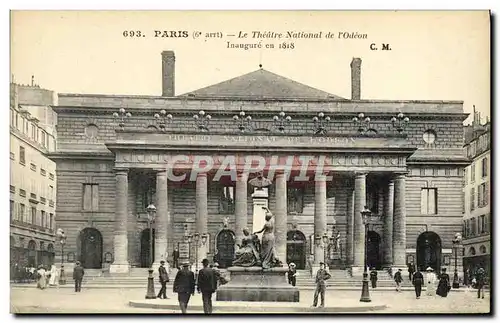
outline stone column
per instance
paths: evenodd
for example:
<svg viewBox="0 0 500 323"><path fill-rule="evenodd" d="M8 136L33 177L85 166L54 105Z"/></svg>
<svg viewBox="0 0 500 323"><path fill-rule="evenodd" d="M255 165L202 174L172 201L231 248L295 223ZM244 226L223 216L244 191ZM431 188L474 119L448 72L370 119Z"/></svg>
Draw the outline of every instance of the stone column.
<svg viewBox="0 0 500 323"><path fill-rule="evenodd" d="M286 263L286 250L287 236L286 238L287 230L287 186L286 177L284 172L277 172L276 175L275 191L276 201L276 209L274 213L275 221L275 245L277 257L281 262Z"/></svg>
<svg viewBox="0 0 500 323"><path fill-rule="evenodd" d="M354 254L353 256L354 230L354 191L348 188L347 195L347 201L346 218L347 222L346 233L346 246L345 248L347 264L352 266Z"/></svg>
<svg viewBox="0 0 500 323"><path fill-rule="evenodd" d="M207 193L208 189L207 184L208 184L207 177L207 173L198 173L196 180L196 232L200 234L200 238L198 242L197 250L198 270L202 268L201 263L202 260L207 257L208 248L210 241L208 241L204 246L201 241L201 234L208 234L208 200ZM193 269L196 269L196 264L194 264ZM193 238L193 243L196 243ZM194 232L190 233L194 235ZM196 246L194 248L196 251Z"/></svg>
<svg viewBox="0 0 500 323"><path fill-rule="evenodd" d="M393 264L393 232L394 210L394 181L391 179L388 184L385 196L384 205L384 222L383 237L384 243L383 247L384 253L384 264L390 266Z"/></svg>
<svg viewBox="0 0 500 323"><path fill-rule="evenodd" d="M354 230L353 256L353 267L355 267L362 270L364 266L365 248L365 228L362 219L361 211L362 211L366 204L366 173L355 173L354 205Z"/></svg>
<svg viewBox="0 0 500 323"><path fill-rule="evenodd" d="M128 214L128 208L127 204L128 196L128 169L115 169L116 188L115 191L115 200L114 237L113 241L114 253L114 261L110 267L110 273L126 273L129 271L128 250L128 236L127 238L128 224L127 218Z"/></svg>
<svg viewBox="0 0 500 323"><path fill-rule="evenodd" d="M235 243L238 245L241 245L243 236L242 230L247 227L248 223L248 219L247 192L247 173L243 172L238 172L236 180L235 197L235 231L236 239Z"/></svg>
<svg viewBox="0 0 500 323"><path fill-rule="evenodd" d="M156 174L156 202L155 202L157 210L155 221L155 237L154 260L153 269L156 269L160 264L161 260L167 261L168 245L168 229L169 225L168 194L168 189L167 170L159 170Z"/></svg>
<svg viewBox="0 0 500 323"><path fill-rule="evenodd" d="M319 266L319 262L325 262L324 255L324 249L325 247L322 238L323 234L327 231L327 216L326 193L326 176L323 174L315 176L315 201L314 224L314 267ZM320 242L316 241L319 236Z"/></svg>
<svg viewBox="0 0 500 323"><path fill-rule="evenodd" d="M393 242L392 246L393 250L393 262L395 268L407 269L406 260L406 216L405 193L406 174L396 174L394 181L394 215L393 238Z"/></svg>

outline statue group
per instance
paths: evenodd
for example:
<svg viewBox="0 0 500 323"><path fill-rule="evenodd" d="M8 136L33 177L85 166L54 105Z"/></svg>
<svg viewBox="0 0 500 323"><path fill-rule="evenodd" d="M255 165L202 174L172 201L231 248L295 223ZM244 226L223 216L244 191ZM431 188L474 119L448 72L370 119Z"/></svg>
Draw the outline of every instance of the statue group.
<svg viewBox="0 0 500 323"><path fill-rule="evenodd" d="M238 245L239 249L235 252L235 259L233 262L233 266L249 267L256 266L260 266L264 269L283 266L276 256L274 229L274 219L272 213L265 207L266 213L265 220L266 220L262 230L250 234L249 230L245 228L243 231L244 236L241 245ZM263 233L261 242L256 234Z"/></svg>

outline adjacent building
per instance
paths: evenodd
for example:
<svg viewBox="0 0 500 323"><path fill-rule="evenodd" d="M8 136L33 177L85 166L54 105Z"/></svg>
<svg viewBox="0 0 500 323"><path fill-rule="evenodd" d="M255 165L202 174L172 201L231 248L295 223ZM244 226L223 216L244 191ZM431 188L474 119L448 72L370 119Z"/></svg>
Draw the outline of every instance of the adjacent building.
<svg viewBox="0 0 500 323"><path fill-rule="evenodd" d="M256 232L264 223L261 205L267 205L274 215L277 255L284 262L295 262L299 269L315 267L324 259L334 268L351 268L357 273L363 266L366 240L368 265L377 268L406 268L410 261L423 268L452 267L453 236L462 229L462 181L468 161L464 152L463 122L466 118L461 101L431 101L369 100L361 98L361 58L354 58L350 65L352 94L348 99L301 84L262 68L241 76L182 95L175 94L175 57L173 51L162 52L162 96L135 96L88 94L60 94L56 105L58 146L51 157L57 164L57 221L68 235L67 246L68 259L81 260L85 268L101 268L109 265L110 272L127 272L134 267L146 267L163 259L172 260L173 249L178 246L182 257L198 262L205 257L229 267L245 226ZM257 176L259 168L273 184L258 191L248 182ZM156 208L152 251L147 209L152 203ZM361 213L366 205L377 218L369 225L366 236Z"/></svg>
<svg viewBox="0 0 500 323"><path fill-rule="evenodd" d="M57 182L56 177L56 164L47 157L48 152L55 150L56 144L54 135L56 116L52 110L51 105L55 104L53 92L34 85L22 85L11 83L10 88L11 93L10 102L10 253L10 263L12 268L16 265L23 267L37 266L41 264L48 265L53 264L55 253L55 219Z"/></svg>
<svg viewBox="0 0 500 323"><path fill-rule="evenodd" d="M463 237L463 250L464 254L463 265L464 270L468 270L473 273L480 267L484 267L489 276L491 269L491 215L490 211L491 161L491 123L481 124L479 113L474 112L474 118L473 123L465 128L465 135L466 141L465 148L467 155L471 162L470 166L465 168L464 179L464 200Z"/></svg>

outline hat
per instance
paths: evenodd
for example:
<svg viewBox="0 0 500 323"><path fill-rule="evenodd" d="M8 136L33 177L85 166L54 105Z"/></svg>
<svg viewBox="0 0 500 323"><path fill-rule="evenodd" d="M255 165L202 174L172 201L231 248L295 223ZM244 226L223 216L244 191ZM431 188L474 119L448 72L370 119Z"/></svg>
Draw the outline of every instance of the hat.
<svg viewBox="0 0 500 323"><path fill-rule="evenodd" d="M321 265L325 265L325 263L323 262L318 263Z"/></svg>
<svg viewBox="0 0 500 323"><path fill-rule="evenodd" d="M181 266L189 266L190 265L189 261L183 261L182 263L181 261Z"/></svg>
<svg viewBox="0 0 500 323"><path fill-rule="evenodd" d="M76 261L76 265L80 265L80 261Z"/></svg>
<svg viewBox="0 0 500 323"><path fill-rule="evenodd" d="M433 271L433 268L429 267L425 270L428 271Z"/></svg>
<svg viewBox="0 0 500 323"><path fill-rule="evenodd" d="M161 259L160 264L165 264L165 262L166 261L162 260Z"/></svg>
<svg viewBox="0 0 500 323"><path fill-rule="evenodd" d="M208 259L203 259L202 262L202 264L208 264L209 263Z"/></svg>

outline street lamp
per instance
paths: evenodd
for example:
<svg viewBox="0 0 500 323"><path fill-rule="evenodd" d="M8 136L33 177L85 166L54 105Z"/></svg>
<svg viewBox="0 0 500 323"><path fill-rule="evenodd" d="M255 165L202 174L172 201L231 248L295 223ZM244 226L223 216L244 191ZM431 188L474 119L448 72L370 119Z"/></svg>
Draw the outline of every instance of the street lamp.
<svg viewBox="0 0 500 323"><path fill-rule="evenodd" d="M328 251L329 237L327 233L325 232L322 237L324 250L324 256L325 268L328 264L329 267Z"/></svg>
<svg viewBox="0 0 500 323"><path fill-rule="evenodd" d="M192 242L194 242L195 248L195 273L199 272L198 271L198 248L200 247L199 243L201 240L201 246L205 245L208 239L208 234L206 233L201 234L197 232L193 233L195 234L186 234L184 238L185 238L185 240L188 244L189 249Z"/></svg>
<svg viewBox="0 0 500 323"><path fill-rule="evenodd" d="M153 237L153 224L155 219L156 213L156 208L152 203L146 208L148 219L149 228L150 250L149 254L150 256L150 268L147 273L149 273L148 278L147 293L145 297L147 299L156 299L156 296L154 288L153 267L152 269L153 261L153 248L154 244Z"/></svg>
<svg viewBox="0 0 500 323"><path fill-rule="evenodd" d="M367 254L368 232L368 227L369 223L375 219L375 215L365 206L363 210L360 212L362 217L362 221L365 228L364 255L364 265L362 285L362 292L360 302L371 302L369 291L369 284L367 268Z"/></svg>
<svg viewBox="0 0 500 323"><path fill-rule="evenodd" d="M453 280L452 287L456 289L459 288L459 283L457 267L458 250L460 246L461 240L462 242L462 237L461 233L456 233L454 239L452 240L453 246L455 250L455 266Z"/></svg>
<svg viewBox="0 0 500 323"><path fill-rule="evenodd" d="M64 270L64 246L66 242L66 238L67 238L64 232L65 231L60 228L58 228L56 233L56 237L57 237L61 246L61 267L60 272L59 285L64 285L66 284L66 280Z"/></svg>

